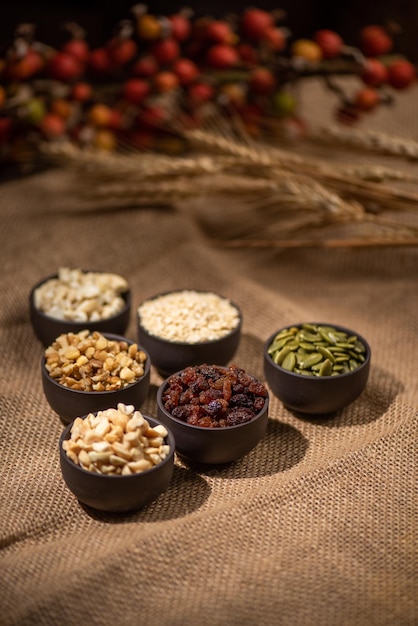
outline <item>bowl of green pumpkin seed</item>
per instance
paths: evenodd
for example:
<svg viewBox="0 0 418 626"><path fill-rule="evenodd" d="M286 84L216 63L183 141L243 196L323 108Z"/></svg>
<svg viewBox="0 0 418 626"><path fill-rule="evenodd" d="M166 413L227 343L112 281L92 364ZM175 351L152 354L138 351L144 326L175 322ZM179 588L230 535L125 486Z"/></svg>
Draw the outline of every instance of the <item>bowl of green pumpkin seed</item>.
<svg viewBox="0 0 418 626"><path fill-rule="evenodd" d="M316 415L328 415L341 410L359 397L367 383L370 369L371 349L367 341L355 331L339 325L319 322L310 322L284 327L274 332L264 343L264 372L266 381L274 395L290 410L296 413Z"/></svg>

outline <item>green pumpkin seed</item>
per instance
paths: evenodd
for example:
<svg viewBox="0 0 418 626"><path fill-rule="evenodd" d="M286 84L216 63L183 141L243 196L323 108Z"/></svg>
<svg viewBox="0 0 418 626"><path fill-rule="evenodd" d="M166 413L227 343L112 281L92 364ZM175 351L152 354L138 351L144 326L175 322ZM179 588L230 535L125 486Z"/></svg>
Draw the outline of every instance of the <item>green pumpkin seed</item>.
<svg viewBox="0 0 418 626"><path fill-rule="evenodd" d="M327 359L329 359L333 364L336 360L336 358L332 352L327 348L322 346L318 346L318 352Z"/></svg>
<svg viewBox="0 0 418 626"><path fill-rule="evenodd" d="M306 323L302 325L302 329L315 334L317 332L317 328L315 325L307 323Z"/></svg>
<svg viewBox="0 0 418 626"><path fill-rule="evenodd" d="M322 361L323 361L323 355L318 352L314 352L309 355L305 359L300 365L301 369L308 369L310 368L314 365Z"/></svg>
<svg viewBox="0 0 418 626"><path fill-rule="evenodd" d="M283 361L287 355L291 352L290 348L287 346L285 346L275 354L273 358L274 362L279 365L282 365Z"/></svg>
<svg viewBox="0 0 418 626"><path fill-rule="evenodd" d="M295 352L289 352L284 359L281 365L285 369L289 371L293 371L295 367L296 363L296 357L294 353Z"/></svg>
<svg viewBox="0 0 418 626"><path fill-rule="evenodd" d="M301 331L300 335L299 335L301 340L305 342L305 341L308 342L313 343L321 340L321 335L318 333L311 333L307 331Z"/></svg>
<svg viewBox="0 0 418 626"><path fill-rule="evenodd" d="M290 327L277 334L268 349L268 353L274 362L285 369L306 376L334 376L347 373L359 367L365 360L366 348L356 335L350 335L329 325L304 324L300 327Z"/></svg>
<svg viewBox="0 0 418 626"><path fill-rule="evenodd" d="M315 351L316 349L314 344L309 342L301 341L299 345L300 345L300 347L309 352Z"/></svg>
<svg viewBox="0 0 418 626"><path fill-rule="evenodd" d="M326 359L321 365L321 367L319 371L319 376L330 376L332 372L332 364L330 360Z"/></svg>

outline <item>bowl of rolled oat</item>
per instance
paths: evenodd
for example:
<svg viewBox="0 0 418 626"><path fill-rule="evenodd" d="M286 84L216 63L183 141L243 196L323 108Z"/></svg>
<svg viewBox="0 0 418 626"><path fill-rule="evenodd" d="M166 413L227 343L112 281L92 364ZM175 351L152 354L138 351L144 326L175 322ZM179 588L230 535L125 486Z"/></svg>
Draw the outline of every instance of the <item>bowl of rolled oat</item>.
<svg viewBox="0 0 418 626"><path fill-rule="evenodd" d="M118 403L132 404L139 409L147 397L150 385L150 371L151 361L147 351L136 343L122 336L94 331L84 330L77 333L70 332L61 334L44 351L41 361L41 368L43 391L50 406L60 417L64 423L68 423L78 416L110 407L116 407Z"/></svg>
<svg viewBox="0 0 418 626"><path fill-rule="evenodd" d="M29 307L31 323L36 336L45 347L50 345L60 334L71 331L76 332L87 328L91 331L105 332L123 335L129 325L131 309L131 291L125 278L116 274L107 272L91 271L61 267L56 274L49 275L38 282L31 290L29 296Z"/></svg>
<svg viewBox="0 0 418 626"><path fill-rule="evenodd" d="M176 451L187 463L209 465L230 463L244 456L254 448L265 435L268 419L269 396L266 386L237 365L223 366L203 364L188 367L168 377L160 386L157 392L157 411L158 419L173 432L176 444Z"/></svg>
<svg viewBox="0 0 418 626"><path fill-rule="evenodd" d="M241 338L242 316L239 307L227 298L216 293L189 289L185 289L159 294L141 303L137 310L137 326L139 343L144 346L150 355L152 363L163 378L188 366L206 363L216 363L224 366L235 356Z"/></svg>
<svg viewBox="0 0 418 626"><path fill-rule="evenodd" d="M120 403L114 407L90 413L82 417L75 418L62 432L59 442L60 464L64 482L80 503L101 511L112 512L128 512L138 510L158 498L168 487L173 473L175 444L173 435L169 429L154 418L144 415L132 405Z"/></svg>

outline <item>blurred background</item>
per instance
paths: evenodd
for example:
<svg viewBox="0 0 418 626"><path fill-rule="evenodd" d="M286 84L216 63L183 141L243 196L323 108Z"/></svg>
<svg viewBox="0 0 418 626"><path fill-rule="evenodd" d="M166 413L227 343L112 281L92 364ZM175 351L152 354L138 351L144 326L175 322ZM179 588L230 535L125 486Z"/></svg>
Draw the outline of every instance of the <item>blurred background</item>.
<svg viewBox="0 0 418 626"><path fill-rule="evenodd" d="M418 0L380 0L373 2L366 2L362 0L336 0L332 1L306 0L282 0L278 3L264 0L248 4L241 1L200 0L197 4L180 1L159 1L148 2L149 13L167 15L185 6L192 8L196 16L204 15L223 16L233 12L241 13L244 8L251 5L266 9L281 9L286 12L287 18L284 24L291 30L294 37L310 37L318 28L328 28L336 30L348 44L357 45L360 27L370 24L378 24L385 25L391 21L400 25L402 31L397 44L397 51L406 55L412 62L418 62ZM35 2L28 0L7 2L7 7L3 6L0 22L0 41L3 48L9 41L18 23L25 22L37 23L37 39L53 45L61 44L65 36L61 28L62 23L69 20L76 21L86 29L90 45L99 45L112 33L118 21L132 16L131 9L135 2L123 0L62 0Z"/></svg>

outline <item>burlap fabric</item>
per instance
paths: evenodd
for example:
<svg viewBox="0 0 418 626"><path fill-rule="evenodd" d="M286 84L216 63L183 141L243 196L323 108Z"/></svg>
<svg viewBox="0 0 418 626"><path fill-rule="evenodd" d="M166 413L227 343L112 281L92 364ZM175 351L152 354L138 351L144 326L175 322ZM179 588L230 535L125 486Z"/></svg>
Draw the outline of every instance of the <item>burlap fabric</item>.
<svg viewBox="0 0 418 626"><path fill-rule="evenodd" d="M417 385L417 283L418 249L412 248L263 251L214 249L189 217L177 210L125 209L104 212L79 210L62 171L51 171L1 185L1 341L0 624L194 626L276 625L297 626L412 626L418 623L417 594L417 514L416 451L418 390ZM243 334L235 362L263 380L262 343L273 330L285 324L311 319L338 323L357 330L369 340L373 353L369 386L358 400L330 420L300 419L272 397L267 435L249 455L228 467L196 472L178 461L168 490L145 509L129 515L100 514L81 506L65 486L60 473L57 442L63 426L43 396L40 373L41 348L29 324L28 293L33 284L62 265L99 268L124 274L133 289L133 311L141 300L159 291L186 287L216 290L240 304L244 315ZM161 379L153 370L151 391L142 411L155 416L155 394ZM136 338L134 312L127 335Z"/></svg>

